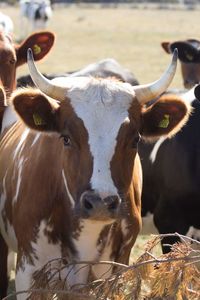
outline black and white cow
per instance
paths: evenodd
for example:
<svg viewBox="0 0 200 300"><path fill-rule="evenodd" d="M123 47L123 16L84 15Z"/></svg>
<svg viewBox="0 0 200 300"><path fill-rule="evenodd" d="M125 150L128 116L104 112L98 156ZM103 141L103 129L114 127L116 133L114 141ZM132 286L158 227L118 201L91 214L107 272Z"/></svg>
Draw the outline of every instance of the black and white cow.
<svg viewBox="0 0 200 300"><path fill-rule="evenodd" d="M154 227L160 233L172 233L176 232L200 240L200 220L199 216L200 206L200 133L200 103L195 96L200 95L199 88L194 95L195 87L184 94L176 95L172 93L171 98L180 97L192 105L193 110L187 123L175 136L170 139L160 138L157 142L149 144L142 141L139 145L139 152L142 164L143 172L142 212L143 217L143 233L155 233L149 223L149 217L153 216ZM163 252L170 251L170 245L178 240L174 237L165 237L162 242ZM169 119L167 115L161 126L168 126ZM166 97L163 94L162 98Z"/></svg>
<svg viewBox="0 0 200 300"><path fill-rule="evenodd" d="M20 9L21 30L21 37L24 37L24 35L27 35L29 27L27 24L24 24L25 18L30 22L30 30L33 31L44 29L47 27L47 24L52 15L51 1L47 0L21 0L19 1Z"/></svg>
<svg viewBox="0 0 200 300"><path fill-rule="evenodd" d="M12 19L7 15L1 12L0 13L0 31L2 31L6 34L13 35L14 27L14 25Z"/></svg>
<svg viewBox="0 0 200 300"><path fill-rule="evenodd" d="M185 40L180 40L172 42L162 42L161 45L165 52L169 54L173 53L174 49L177 48L178 50L178 55L181 66L181 70L183 81L184 87L187 89L192 88L196 83L197 85L200 81L200 41L196 39L189 39Z"/></svg>

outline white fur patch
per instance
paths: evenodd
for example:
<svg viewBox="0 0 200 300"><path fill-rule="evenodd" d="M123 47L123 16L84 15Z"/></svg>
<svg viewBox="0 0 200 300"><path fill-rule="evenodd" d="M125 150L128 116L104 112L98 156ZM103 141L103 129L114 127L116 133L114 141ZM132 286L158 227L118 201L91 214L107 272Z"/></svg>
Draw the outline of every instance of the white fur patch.
<svg viewBox="0 0 200 300"><path fill-rule="evenodd" d="M17 200L18 196L21 183L22 177L21 172L22 174L22 170L24 159L22 156L19 160L18 169L17 183L16 186L16 192L13 198L13 204L17 202Z"/></svg>
<svg viewBox="0 0 200 300"><path fill-rule="evenodd" d="M99 251L97 246L97 242L99 238L100 234L103 229L107 224L107 223L99 221L85 220L80 224L82 228L81 233L78 239L74 239L74 243L76 248L78 252L78 261L99 261L100 257ZM77 283L82 284L86 283L88 278L89 268L85 265L84 268L79 268L83 266L84 265L80 265L75 268L70 274L69 279L69 283L73 284ZM110 254L110 250L106 250L106 255L104 252L103 257L108 259ZM94 268L95 273L97 273L101 272L101 270L97 268Z"/></svg>
<svg viewBox="0 0 200 300"><path fill-rule="evenodd" d="M166 137L162 137L160 138L159 138L157 142L155 144L152 151L151 150L150 156L149 158L153 165L154 161L155 162L158 151L163 142L168 138Z"/></svg>
<svg viewBox="0 0 200 300"><path fill-rule="evenodd" d="M7 171L3 179L2 190L1 196L0 199L0 226L2 235L9 247L10 248L14 251L16 252L17 250L17 241L13 226L10 223L8 219L7 220L7 228L5 228L4 224L3 217L2 213L4 209L7 196L5 183L7 174Z"/></svg>
<svg viewBox="0 0 200 300"><path fill-rule="evenodd" d="M2 126L1 133L3 133L3 131L16 122L18 119L17 115L14 110L13 110L11 106L8 106L5 111L4 114L2 122Z"/></svg>
<svg viewBox="0 0 200 300"><path fill-rule="evenodd" d="M21 138L13 154L13 159L15 160L17 155L21 156L20 155L20 154L22 151L25 144L26 139L30 131L30 129L26 128L21 136Z"/></svg>
<svg viewBox="0 0 200 300"><path fill-rule="evenodd" d="M70 98L71 104L78 117L82 119L85 126L88 132L90 150L93 157L93 171L91 179L91 185L94 190L98 191L101 196L105 197L111 194L117 194L117 190L112 180L110 168L110 163L114 154L116 145L116 139L121 125L128 119L128 110L133 100L134 94L132 87L128 84L124 83L115 82L111 80L97 80L93 78L77 78L77 82L72 77L72 82L77 84L77 86L72 86L70 90L68 90L68 97ZM64 77L62 83L64 86Z"/></svg>
<svg viewBox="0 0 200 300"><path fill-rule="evenodd" d="M195 86L194 87L185 93L184 92L181 96L181 98L189 104L193 104L192 103L196 98L194 94Z"/></svg>
<svg viewBox="0 0 200 300"><path fill-rule="evenodd" d="M53 259L60 258L61 258L61 247L60 243L58 244L53 244L48 241L48 237L44 234L45 229L46 230L50 231L51 229L46 222L47 221L42 221L40 224L36 242L32 242L31 244L34 252L32 256L33 261L33 265L29 264L25 257L23 259L23 264L22 268L19 268L16 275L16 291L26 290L31 287L32 278L32 274L37 270L38 270L49 261ZM27 295L23 294L19 299L23 299L23 300L27 299Z"/></svg>
<svg viewBox="0 0 200 300"><path fill-rule="evenodd" d="M200 241L200 229L198 229L192 226L190 226L188 232L186 233L186 237L187 236L196 240Z"/></svg>
<svg viewBox="0 0 200 300"><path fill-rule="evenodd" d="M36 144L39 139L41 135L41 133L39 132L37 133L36 133L31 145L32 148L35 144Z"/></svg>
<svg viewBox="0 0 200 300"><path fill-rule="evenodd" d="M74 207L75 203L75 202L69 190L67 182L64 171L62 168L62 175L64 183L66 190L68 196L72 207Z"/></svg>

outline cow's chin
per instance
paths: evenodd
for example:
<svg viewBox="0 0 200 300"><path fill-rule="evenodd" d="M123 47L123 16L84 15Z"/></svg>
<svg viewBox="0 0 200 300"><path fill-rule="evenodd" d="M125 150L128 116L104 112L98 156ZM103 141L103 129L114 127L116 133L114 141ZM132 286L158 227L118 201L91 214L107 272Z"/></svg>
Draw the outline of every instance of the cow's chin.
<svg viewBox="0 0 200 300"><path fill-rule="evenodd" d="M80 209L78 208L74 210L74 215L75 215L77 219L82 220L96 222L101 222L105 224L112 224L112 223L120 221L121 217L120 213L115 211L116 212L108 212L103 210L103 211L100 210L93 213L86 211L80 211Z"/></svg>
<svg viewBox="0 0 200 300"><path fill-rule="evenodd" d="M82 217L83 220L87 220L93 222L101 222L106 225L108 225L113 223L119 221L119 219L114 218L110 216L98 215L91 217Z"/></svg>
<svg viewBox="0 0 200 300"><path fill-rule="evenodd" d="M193 88L195 84L196 83L190 82L191 83L185 82L184 81L184 85L185 89L189 89L188 90Z"/></svg>

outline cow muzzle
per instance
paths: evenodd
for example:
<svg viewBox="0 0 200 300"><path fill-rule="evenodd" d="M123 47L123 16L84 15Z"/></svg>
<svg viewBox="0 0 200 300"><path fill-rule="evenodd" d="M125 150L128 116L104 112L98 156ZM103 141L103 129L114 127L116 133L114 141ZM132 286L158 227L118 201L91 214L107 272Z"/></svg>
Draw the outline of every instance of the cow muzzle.
<svg viewBox="0 0 200 300"><path fill-rule="evenodd" d="M80 200L80 205L79 209L80 217L88 219L103 221L120 218L119 217L119 213L120 209L121 201L120 197L117 195L112 195L108 196L105 198L103 198L98 194L92 191L87 191L82 194Z"/></svg>

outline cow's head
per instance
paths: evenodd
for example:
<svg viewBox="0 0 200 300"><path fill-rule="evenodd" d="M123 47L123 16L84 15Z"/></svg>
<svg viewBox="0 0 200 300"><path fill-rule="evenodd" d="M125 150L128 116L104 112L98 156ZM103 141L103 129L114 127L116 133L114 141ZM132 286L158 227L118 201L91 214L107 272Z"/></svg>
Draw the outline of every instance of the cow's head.
<svg viewBox="0 0 200 300"><path fill-rule="evenodd" d="M196 84L200 82L200 41L199 41L195 39L187 39L189 40L181 41L177 41L172 43L168 42L162 42L161 45L166 52L169 53L173 53L174 49L177 48L178 50L178 56L181 63L181 68L184 85L185 88L189 89L193 87Z"/></svg>
<svg viewBox="0 0 200 300"><path fill-rule="evenodd" d="M125 199L136 198L134 181L142 182L138 167L137 150L137 146L141 134L148 138L153 138L169 134L176 131L181 120L188 117L188 109L185 103L180 100L159 101L152 106L145 109L145 103L156 97L165 90L173 78L176 67L176 57L161 79L151 84L133 87L129 84L107 79L100 79L88 77L66 78L63 83L60 78L53 82L46 79L36 68L29 52L28 62L33 80L43 93L37 90L26 90L16 92L13 97L14 108L26 124L34 130L55 134L57 143L62 143L61 148L57 154L62 160L60 167L66 178L66 186L75 205L75 211L80 217L98 220L116 219L121 214L127 214L127 210L123 210Z"/></svg>
<svg viewBox="0 0 200 300"><path fill-rule="evenodd" d="M20 44L14 44L11 38L7 35L0 31L0 66L1 64L0 73L0 79L8 97L16 85L16 71L17 67L22 65L26 63L27 49L30 48L33 50L35 60L39 60L43 58L50 50L54 43L54 34L48 31L38 32L31 35L25 40Z"/></svg>

